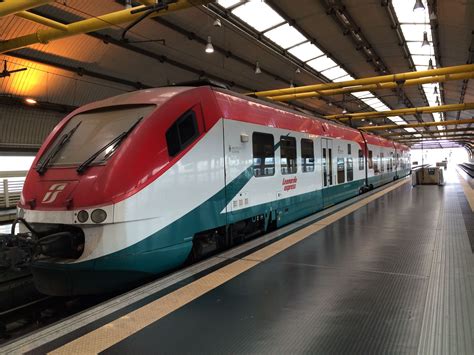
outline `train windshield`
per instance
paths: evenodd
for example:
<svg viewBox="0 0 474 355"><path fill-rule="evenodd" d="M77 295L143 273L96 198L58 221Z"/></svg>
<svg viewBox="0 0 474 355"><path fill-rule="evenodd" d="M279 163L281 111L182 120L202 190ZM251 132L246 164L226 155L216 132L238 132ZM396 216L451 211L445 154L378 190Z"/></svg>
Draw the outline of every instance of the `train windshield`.
<svg viewBox="0 0 474 355"><path fill-rule="evenodd" d="M76 166L82 163L113 140L122 133L127 131L142 118L144 119L157 107L154 105L136 105L120 108L109 108L81 113L73 117L65 126L62 131L51 145L42 156L38 163L38 166L45 165L45 161L48 166ZM94 164L100 164L104 162L108 156L109 151L105 150L94 160Z"/></svg>

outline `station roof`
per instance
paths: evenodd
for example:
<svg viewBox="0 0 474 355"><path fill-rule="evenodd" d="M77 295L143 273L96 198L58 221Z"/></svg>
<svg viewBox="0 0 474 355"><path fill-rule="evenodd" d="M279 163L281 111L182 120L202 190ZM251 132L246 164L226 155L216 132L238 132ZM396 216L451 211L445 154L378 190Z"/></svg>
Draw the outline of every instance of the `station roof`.
<svg viewBox="0 0 474 355"><path fill-rule="evenodd" d="M169 85L205 77L224 82L238 93L330 82L427 69L430 61L434 67L454 66L473 62L474 43L473 39L474 3L467 1L421 1L425 9L413 11L415 0L300 0L296 1L272 0L260 1L219 0L206 5L194 5L187 9L143 20L126 32L128 23L108 26L102 30L14 49L0 54L0 60L6 61L7 70L28 69L0 79L0 94L2 101L30 97L51 107L71 108L136 89ZM471 79L424 85L299 100L290 104L321 115L338 114L342 112L382 111L400 108L474 102L474 85ZM97 17L124 9L128 1L102 1L68 0L43 2L48 4L28 10L34 14L64 24ZM49 28L13 13L0 18L0 41L10 41ZM474 111L467 110L377 119L372 122L398 124L472 118ZM392 131L420 134L439 130L433 128L402 128ZM205 48L209 42L213 45L214 53L206 53ZM425 32L429 44L422 46ZM465 130L471 125L458 125ZM140 3L149 4L155 1L147 0ZM141 2L130 2L135 7Z"/></svg>

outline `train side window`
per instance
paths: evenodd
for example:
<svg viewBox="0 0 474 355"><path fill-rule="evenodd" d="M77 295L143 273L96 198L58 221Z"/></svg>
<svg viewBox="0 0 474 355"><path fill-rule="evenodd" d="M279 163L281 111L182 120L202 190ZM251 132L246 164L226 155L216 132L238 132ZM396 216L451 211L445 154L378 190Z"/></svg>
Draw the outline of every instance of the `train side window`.
<svg viewBox="0 0 474 355"><path fill-rule="evenodd" d="M353 161L352 157L348 157L346 161L347 177L347 181L353 181Z"/></svg>
<svg viewBox="0 0 474 355"><path fill-rule="evenodd" d="M273 176L275 172L274 142L274 138L272 134L268 134L264 133L254 132L252 136L253 152L253 169L255 177Z"/></svg>
<svg viewBox="0 0 474 355"><path fill-rule="evenodd" d="M345 173L344 158L337 158L337 183L340 184L345 182Z"/></svg>
<svg viewBox="0 0 474 355"><path fill-rule="evenodd" d="M313 172L314 170L314 145L312 140L308 139L301 139L301 155L302 171L303 173L308 172Z"/></svg>
<svg viewBox="0 0 474 355"><path fill-rule="evenodd" d="M363 152L362 150L358 150L358 160L359 170L364 170L364 159Z"/></svg>
<svg viewBox="0 0 474 355"><path fill-rule="evenodd" d="M384 172L385 168L384 170L384 155L382 152L380 155L380 168L381 172Z"/></svg>
<svg viewBox="0 0 474 355"><path fill-rule="evenodd" d="M373 167L373 152L370 150L369 149L368 156L368 165L369 169L372 169Z"/></svg>
<svg viewBox="0 0 474 355"><path fill-rule="evenodd" d="M297 171L297 159L296 144L296 140L294 137L282 136L280 138L281 167L281 172L283 175L288 174L295 174Z"/></svg>
<svg viewBox="0 0 474 355"><path fill-rule="evenodd" d="M348 155L351 155L351 144L349 144L347 145Z"/></svg>
<svg viewBox="0 0 474 355"><path fill-rule="evenodd" d="M186 148L199 136L199 133L195 111L191 110L184 114L174 122L172 126L166 131L166 138L169 156L174 157Z"/></svg>

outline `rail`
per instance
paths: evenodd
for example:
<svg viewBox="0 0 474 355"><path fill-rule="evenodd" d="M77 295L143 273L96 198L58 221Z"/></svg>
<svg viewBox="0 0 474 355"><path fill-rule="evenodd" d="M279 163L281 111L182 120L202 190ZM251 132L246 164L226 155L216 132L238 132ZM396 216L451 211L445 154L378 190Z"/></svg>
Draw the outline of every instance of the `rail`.
<svg viewBox="0 0 474 355"><path fill-rule="evenodd" d="M464 164L459 164L459 167L464 171L472 178L474 178L474 163L462 163Z"/></svg>
<svg viewBox="0 0 474 355"><path fill-rule="evenodd" d="M23 187L27 171L0 171L0 209L9 209L14 208L19 201Z"/></svg>

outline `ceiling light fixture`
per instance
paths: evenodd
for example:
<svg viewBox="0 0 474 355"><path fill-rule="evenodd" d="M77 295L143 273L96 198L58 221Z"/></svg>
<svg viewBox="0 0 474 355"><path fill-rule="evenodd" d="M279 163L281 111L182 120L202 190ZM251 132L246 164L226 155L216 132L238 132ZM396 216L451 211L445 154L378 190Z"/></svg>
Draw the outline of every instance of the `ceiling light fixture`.
<svg viewBox="0 0 474 355"><path fill-rule="evenodd" d="M429 46L428 36L427 31L424 31L423 34L423 38L422 47L427 45Z"/></svg>
<svg viewBox="0 0 474 355"><path fill-rule="evenodd" d="M348 111L344 108L342 112L342 114L346 114L347 112Z"/></svg>
<svg viewBox="0 0 474 355"><path fill-rule="evenodd" d="M255 74L257 74L257 75L262 73L259 62L257 60L255 70Z"/></svg>
<svg viewBox="0 0 474 355"><path fill-rule="evenodd" d="M30 105L34 105L38 103L37 102L35 99L31 98L27 98L26 97L25 102Z"/></svg>
<svg viewBox="0 0 474 355"><path fill-rule="evenodd" d="M421 10L425 10L425 7L422 1L423 0L416 0L415 3L413 10L414 11Z"/></svg>
<svg viewBox="0 0 474 355"><path fill-rule="evenodd" d="M435 12L433 11L431 11L429 18L432 22L433 21L437 20L437 16Z"/></svg>
<svg viewBox="0 0 474 355"><path fill-rule="evenodd" d="M214 48L212 44L212 41L211 36L208 36L207 40L207 44L205 50L205 52L209 54L214 53Z"/></svg>
<svg viewBox="0 0 474 355"><path fill-rule="evenodd" d="M430 70L434 69L433 64L433 62L431 58L429 60L428 66L428 70Z"/></svg>
<svg viewBox="0 0 474 355"><path fill-rule="evenodd" d="M294 88L294 86L295 88L294 83L292 79L290 83L290 88Z"/></svg>
<svg viewBox="0 0 474 355"><path fill-rule="evenodd" d="M434 95L438 95L439 94L438 89L437 85L436 87L435 85L433 93Z"/></svg>
<svg viewBox="0 0 474 355"><path fill-rule="evenodd" d="M300 74L301 72L300 68L296 68L295 72L296 74Z"/></svg>
<svg viewBox="0 0 474 355"><path fill-rule="evenodd" d="M126 0L125 3L125 8L128 9L132 8L132 0Z"/></svg>
<svg viewBox="0 0 474 355"><path fill-rule="evenodd" d="M222 27L222 24L219 18L216 18L213 24L214 27L220 27L218 28Z"/></svg>

